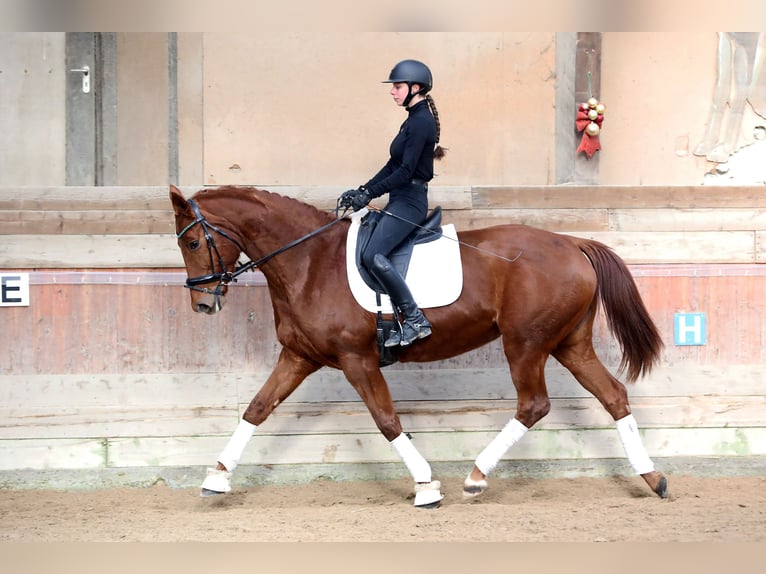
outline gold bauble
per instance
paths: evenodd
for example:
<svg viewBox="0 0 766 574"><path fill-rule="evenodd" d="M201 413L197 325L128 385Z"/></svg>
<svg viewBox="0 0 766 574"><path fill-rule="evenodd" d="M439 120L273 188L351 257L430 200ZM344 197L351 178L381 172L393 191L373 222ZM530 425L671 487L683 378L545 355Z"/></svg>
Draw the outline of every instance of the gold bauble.
<svg viewBox="0 0 766 574"><path fill-rule="evenodd" d="M589 119L593 121L595 121L598 117L599 114L598 113L595 109L590 109L587 114Z"/></svg>
<svg viewBox="0 0 766 574"><path fill-rule="evenodd" d="M595 109L599 115L603 115L605 111L605 105L602 103L598 103Z"/></svg>
<svg viewBox="0 0 766 574"><path fill-rule="evenodd" d="M586 128L586 133L590 136L594 136L598 135L600 131L600 127L594 122L590 122Z"/></svg>
<svg viewBox="0 0 766 574"><path fill-rule="evenodd" d="M592 97L588 99L587 103L590 109L591 108L595 108L598 104L599 103L597 99L593 97Z"/></svg>

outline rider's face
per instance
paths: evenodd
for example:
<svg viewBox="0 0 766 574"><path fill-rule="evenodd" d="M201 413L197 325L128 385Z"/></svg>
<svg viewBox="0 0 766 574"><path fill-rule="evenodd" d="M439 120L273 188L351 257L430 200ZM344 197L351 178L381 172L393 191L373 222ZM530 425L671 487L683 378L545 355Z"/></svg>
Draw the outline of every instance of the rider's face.
<svg viewBox="0 0 766 574"><path fill-rule="evenodd" d="M394 82L390 91L390 94L393 98L395 102L398 106L402 106L405 100L409 93L409 87L407 83L401 82Z"/></svg>

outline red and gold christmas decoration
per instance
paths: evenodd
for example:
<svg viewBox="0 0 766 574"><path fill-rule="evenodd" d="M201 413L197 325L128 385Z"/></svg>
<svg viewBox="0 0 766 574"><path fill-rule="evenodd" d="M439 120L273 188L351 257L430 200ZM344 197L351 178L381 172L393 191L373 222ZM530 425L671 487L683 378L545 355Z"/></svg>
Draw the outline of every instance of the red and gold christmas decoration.
<svg viewBox="0 0 766 574"><path fill-rule="evenodd" d="M590 159L595 152L601 149L599 135L604 118L605 105L597 100L596 98L591 96L587 102L581 103L578 107L576 119L576 130L583 133L577 152L584 152Z"/></svg>

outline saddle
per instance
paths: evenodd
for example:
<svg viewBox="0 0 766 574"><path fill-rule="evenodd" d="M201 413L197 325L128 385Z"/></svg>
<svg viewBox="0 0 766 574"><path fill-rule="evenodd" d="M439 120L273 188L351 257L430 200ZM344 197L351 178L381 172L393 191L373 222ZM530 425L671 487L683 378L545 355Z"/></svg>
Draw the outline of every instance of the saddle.
<svg viewBox="0 0 766 574"><path fill-rule="evenodd" d="M388 257L394 267L402 277L406 278L415 245L428 243L439 239L442 235L442 211L441 206L436 206L428 216L423 224L415 229L403 242L398 245ZM383 288L367 271L361 263L361 254L366 247L375 228L383 215L381 212L371 211L362 217L357 237L355 260L359 272L366 285L377 292L386 293Z"/></svg>
<svg viewBox="0 0 766 574"><path fill-rule="evenodd" d="M405 279L416 301L421 308L444 306L454 302L462 291L462 269L456 231L453 223L442 227L442 209L437 205L422 225L416 228L388 257L396 269ZM384 341L394 324L393 320L383 319L383 312L392 313L393 306L385 291L361 264L361 255L381 217L387 216L379 212L360 213L352 215L352 223L347 240L347 254L355 253L355 258L347 257L347 268L349 285L356 300L364 308L376 314L376 320L379 355L379 366L385 367L398 361L398 348L385 348Z"/></svg>

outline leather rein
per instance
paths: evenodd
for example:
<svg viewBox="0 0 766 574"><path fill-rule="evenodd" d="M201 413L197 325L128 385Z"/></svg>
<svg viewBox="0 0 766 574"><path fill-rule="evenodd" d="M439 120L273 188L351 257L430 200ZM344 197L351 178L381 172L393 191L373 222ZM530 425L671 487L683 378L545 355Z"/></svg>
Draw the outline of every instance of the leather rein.
<svg viewBox="0 0 766 574"><path fill-rule="evenodd" d="M234 271L226 271L226 265L213 237L211 231L215 232L234 244L241 253L245 253L244 247L226 231L208 222L202 214L196 201L189 199L188 203L193 211L196 219L177 234L177 238L181 239L185 233L197 225L202 226L209 254L211 270L215 270L215 257L222 271L218 272L213 271L209 274L195 277L186 277L185 288L219 296L223 293L221 287L237 281L237 277L243 273L255 269L279 254L313 237L339 222L340 217L289 243L267 255L255 261L251 260L236 267ZM214 281L219 282L213 290L199 286Z"/></svg>

